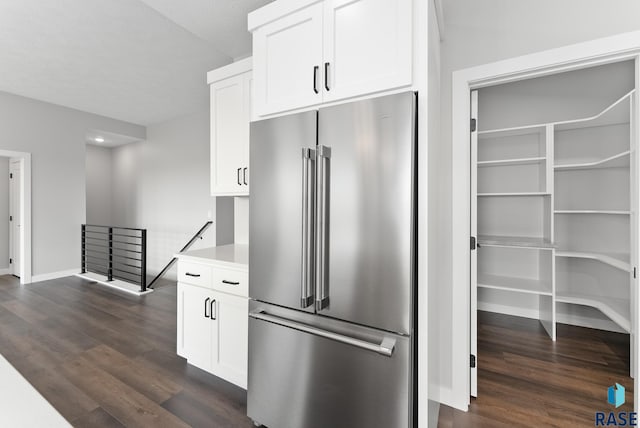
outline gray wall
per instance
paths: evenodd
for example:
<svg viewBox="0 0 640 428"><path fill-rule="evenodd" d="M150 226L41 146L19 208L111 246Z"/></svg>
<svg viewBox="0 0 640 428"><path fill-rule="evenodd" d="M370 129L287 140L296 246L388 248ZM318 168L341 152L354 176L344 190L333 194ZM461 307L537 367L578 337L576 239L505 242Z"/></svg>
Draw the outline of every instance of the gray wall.
<svg viewBox="0 0 640 428"><path fill-rule="evenodd" d="M86 224L103 225L112 225L112 149L93 145L87 144L86 149Z"/></svg>
<svg viewBox="0 0 640 428"><path fill-rule="evenodd" d="M229 201L221 202L224 206L218 211L215 199L210 194L210 165L209 111L199 113L148 127L146 141L130 144L113 149L112 189L113 195L112 219L115 224L148 229L148 271L156 274L208 219L214 220L214 225L192 249L216 245L216 228L225 227L224 239L229 240L229 227L233 229L233 210L228 207ZM226 217L216 220L217 213ZM171 271L168 277L175 277L175 273Z"/></svg>
<svg viewBox="0 0 640 428"><path fill-rule="evenodd" d="M85 190L85 135L89 129L96 129L139 138L145 138L144 127L6 93L0 92L0 149L13 151L28 152L32 154L32 275L38 275L80 268L79 230L86 217Z"/></svg>
<svg viewBox="0 0 640 428"><path fill-rule="evenodd" d="M451 336L451 309L454 304L451 292L451 281L453 269L451 257L451 180L452 176L451 161L451 73L456 70L606 36L640 29L640 2L633 0L620 0L614 3L591 0L541 0L526 2L507 0L446 0L445 5L445 35L442 44L442 85L441 89L442 135L438 161L439 189L436 199L429 202L437 206L442 233L438 238L438 261L430 264L430 269L436 268L438 293L430 293L430 298L439 299L429 306L436 309L430 315L430 320L437 320L440 330L438 343L429 343L438 350L430 364L434 369L430 372L437 375L431 380L439 385L442 391L450 390L452 373L451 360L452 351Z"/></svg>
<svg viewBox="0 0 640 428"><path fill-rule="evenodd" d="M0 157L0 270L7 269L9 266L9 178L9 159L7 158Z"/></svg>

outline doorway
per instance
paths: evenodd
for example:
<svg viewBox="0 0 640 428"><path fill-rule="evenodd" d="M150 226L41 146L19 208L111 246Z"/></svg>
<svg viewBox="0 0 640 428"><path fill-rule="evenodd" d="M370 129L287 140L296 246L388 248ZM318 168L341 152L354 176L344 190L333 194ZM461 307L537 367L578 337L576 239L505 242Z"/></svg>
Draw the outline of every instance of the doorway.
<svg viewBox="0 0 640 428"><path fill-rule="evenodd" d="M9 158L9 256L10 260L9 269L10 274L20 278L20 284L26 284L31 283L32 277L32 271L31 250L32 246L31 233L31 157L30 153L0 150L0 157Z"/></svg>
<svg viewBox="0 0 640 428"><path fill-rule="evenodd" d="M10 158L9 161L9 257L9 266L10 274L17 277L21 277L20 260L21 249L22 245L20 235L21 221L22 217L20 200L21 190L21 159Z"/></svg>
<svg viewBox="0 0 640 428"><path fill-rule="evenodd" d="M633 59L574 71L481 88L471 93L471 108L476 127L471 129L471 236L477 237L477 245L471 254L471 350L478 363L471 370L471 395L483 403L497 397L518 409L516 400L505 399L495 387L496 377L507 375L534 389L552 385L564 393L553 396L553 388L537 397L541 407L548 407L547 399L561 408L570 406L562 398L571 394L564 371L581 372L579 386L573 385L574 397L587 390L606 392L613 379L631 393L633 389L634 308L631 302L635 287L632 262L637 247L636 186L634 175L637 163L633 120L636 68ZM592 409L605 408L607 403L586 393L574 417L584 423L593 419ZM576 357L580 352L591 362L599 358L615 358L615 372L610 365L588 364ZM521 372L536 371L547 373L543 378L519 378ZM514 373L506 370L516 360L520 364ZM530 338L515 347L511 346L526 334ZM626 343L626 351L620 352L620 342ZM498 349L510 356L498 358ZM630 403L623 409L630 412ZM591 355L586 351L598 349Z"/></svg>
<svg viewBox="0 0 640 428"><path fill-rule="evenodd" d="M472 273L471 264L473 242L469 246L471 218L471 150L470 137L473 126L471 111L471 94L473 90L524 80L629 60L637 63L640 52L640 31L593 41L458 71L453 74L452 90L453 108L452 132L453 146L453 183L452 187L453 235L452 255L454 266L452 291L453 297L452 319L457 320L452 326L453 343L452 350L452 382L451 395L445 404L461 410L467 410L471 402L471 381L472 375L469 362L472 344L471 293L470 286ZM633 143L632 157L636 156L635 146L638 138L637 126L639 116L637 107L638 95L637 91L631 95L632 108L631 139ZM630 309L632 314L637 313L638 295L632 286L630 298ZM631 369L636 365L638 342L632 341ZM637 250L629 255L630 270L638 266ZM631 231L632 242L638 242L638 231L634 224ZM637 330L638 317L630 317L630 329ZM637 65L634 74L634 85L638 86L638 70ZM634 407L638 409L638 395L634 394ZM637 181L637 171L631 173L633 181ZM544 192L535 192L544 202ZM629 203L637 204L637 193ZM545 248L537 248L537 252L550 251ZM636 376L634 390L638 389Z"/></svg>

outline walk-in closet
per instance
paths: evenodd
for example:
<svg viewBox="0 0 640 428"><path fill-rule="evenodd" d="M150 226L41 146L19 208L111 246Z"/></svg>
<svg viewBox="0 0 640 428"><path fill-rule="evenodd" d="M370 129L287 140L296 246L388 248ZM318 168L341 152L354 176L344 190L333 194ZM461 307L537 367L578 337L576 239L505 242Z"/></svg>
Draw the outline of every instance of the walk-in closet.
<svg viewBox="0 0 640 428"><path fill-rule="evenodd" d="M629 335L629 355L625 356L628 376L633 376L634 302L635 255L637 251L637 158L634 116L637 66L634 61L624 61L482 88L472 91L471 157L471 229L478 242L472 242L472 313L472 354L485 316L477 317L476 310L538 320L551 340L570 350L572 329L559 326L568 325L600 330L597 334L606 339L606 332ZM481 353L478 357L478 371L484 369ZM472 395L479 395L478 390L472 378Z"/></svg>

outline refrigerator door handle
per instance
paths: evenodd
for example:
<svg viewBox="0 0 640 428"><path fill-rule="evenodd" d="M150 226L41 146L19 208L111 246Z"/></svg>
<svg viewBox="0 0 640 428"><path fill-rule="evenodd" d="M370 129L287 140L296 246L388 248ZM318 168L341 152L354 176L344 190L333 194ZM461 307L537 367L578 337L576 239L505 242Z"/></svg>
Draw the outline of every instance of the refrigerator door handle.
<svg viewBox="0 0 640 428"><path fill-rule="evenodd" d="M313 282L313 219L314 205L311 191L313 180L309 179L310 173L313 177L313 160L315 157L315 150L303 147L302 152L302 256L301 300L301 308L306 308L312 305L314 301L314 296L312 284Z"/></svg>
<svg viewBox="0 0 640 428"><path fill-rule="evenodd" d="M320 145L317 149L316 154L316 181L317 185L316 200L316 263L315 267L316 273L316 312L328 308L330 303L328 281L326 277L326 267L327 263L326 256L327 250L326 246L327 236L327 229L329 220L328 211L328 186L330 170L327 165L330 161L331 155L331 151L330 147Z"/></svg>
<svg viewBox="0 0 640 428"><path fill-rule="evenodd" d="M385 336L380 343L374 343L348 336L325 330L269 314L261 310L249 313L251 318L268 322L321 337L367 350L372 351L390 358L393 354L396 342L396 338Z"/></svg>

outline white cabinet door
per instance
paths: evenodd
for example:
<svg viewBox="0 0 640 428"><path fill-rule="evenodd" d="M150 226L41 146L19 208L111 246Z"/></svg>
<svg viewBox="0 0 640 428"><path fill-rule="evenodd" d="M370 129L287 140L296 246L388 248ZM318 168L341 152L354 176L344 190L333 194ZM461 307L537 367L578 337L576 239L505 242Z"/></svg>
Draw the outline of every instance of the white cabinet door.
<svg viewBox="0 0 640 428"><path fill-rule="evenodd" d="M217 315L218 327L218 341L217 356L213 356L217 363L217 371L220 376L243 388L247 387L248 341L248 299L246 298L229 295L225 293L217 293L213 296L216 300Z"/></svg>
<svg viewBox="0 0 640 428"><path fill-rule="evenodd" d="M250 107L250 73L246 73L210 84L211 106L211 191L213 196L236 195L248 195L249 191L248 180L248 158Z"/></svg>
<svg viewBox="0 0 640 428"><path fill-rule="evenodd" d="M212 354L214 346L218 341L217 334L216 321L211 319L211 303L212 299L210 290L195 286L179 283L178 288L178 354L187 359L189 363L207 371L212 371Z"/></svg>
<svg viewBox="0 0 640 428"><path fill-rule="evenodd" d="M254 107L258 116L264 115L307 106L322 102L322 35L323 3L320 1L259 28L253 32L253 50L255 89Z"/></svg>
<svg viewBox="0 0 640 428"><path fill-rule="evenodd" d="M324 52L323 73L326 69L328 74L323 82L323 102L332 101L358 95L382 91L412 84L412 0L324 0Z"/></svg>

